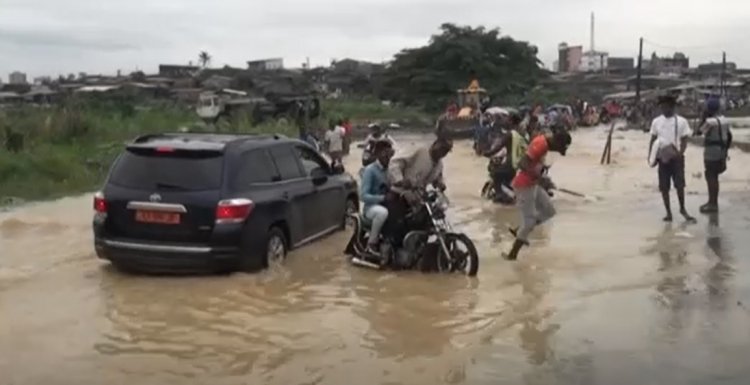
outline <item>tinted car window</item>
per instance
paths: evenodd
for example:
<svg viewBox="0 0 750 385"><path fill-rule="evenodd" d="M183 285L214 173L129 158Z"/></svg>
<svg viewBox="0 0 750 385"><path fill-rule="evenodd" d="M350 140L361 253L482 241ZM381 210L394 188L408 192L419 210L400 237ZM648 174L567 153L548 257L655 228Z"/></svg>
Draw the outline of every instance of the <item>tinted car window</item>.
<svg viewBox="0 0 750 385"><path fill-rule="evenodd" d="M291 147L287 146L273 147L270 152L276 165L277 169L282 180L286 180L298 178L301 178L303 175L299 167L296 156Z"/></svg>
<svg viewBox="0 0 750 385"><path fill-rule="evenodd" d="M129 150L124 152L114 166L109 178L109 183L128 188L147 190L179 190L190 191L213 190L219 189L221 185L223 168L223 157L221 153L215 152L191 151L178 151L167 153L159 153L152 150Z"/></svg>
<svg viewBox="0 0 750 385"><path fill-rule="evenodd" d="M326 162L316 153L309 148L299 147L294 147L300 159L306 176L310 176L314 170L319 169L323 169L318 171L327 172L328 166Z"/></svg>
<svg viewBox="0 0 750 385"><path fill-rule="evenodd" d="M241 191L250 188L253 184L262 183L269 183L280 179L275 165L266 150L253 150L242 155L231 180L230 188L235 191Z"/></svg>

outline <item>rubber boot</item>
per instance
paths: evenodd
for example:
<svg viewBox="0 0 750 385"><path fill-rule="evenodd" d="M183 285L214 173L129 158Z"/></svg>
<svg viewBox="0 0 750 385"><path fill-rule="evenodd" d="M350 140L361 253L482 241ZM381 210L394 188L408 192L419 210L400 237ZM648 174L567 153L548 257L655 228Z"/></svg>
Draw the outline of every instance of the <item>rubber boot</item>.
<svg viewBox="0 0 750 385"><path fill-rule="evenodd" d="M516 239L514 242L510 252L509 253L504 255L505 260L513 261L517 260L517 257L520 250L525 244L525 242L521 240Z"/></svg>

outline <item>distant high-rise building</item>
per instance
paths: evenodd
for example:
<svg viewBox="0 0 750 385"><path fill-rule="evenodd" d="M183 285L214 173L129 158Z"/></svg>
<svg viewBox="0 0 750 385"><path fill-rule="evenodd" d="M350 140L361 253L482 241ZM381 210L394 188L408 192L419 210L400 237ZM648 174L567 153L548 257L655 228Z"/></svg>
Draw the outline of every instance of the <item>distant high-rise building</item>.
<svg viewBox="0 0 750 385"><path fill-rule="evenodd" d="M27 81L27 75L24 73L17 71L13 72L9 75L9 84L16 85L24 85L28 84Z"/></svg>

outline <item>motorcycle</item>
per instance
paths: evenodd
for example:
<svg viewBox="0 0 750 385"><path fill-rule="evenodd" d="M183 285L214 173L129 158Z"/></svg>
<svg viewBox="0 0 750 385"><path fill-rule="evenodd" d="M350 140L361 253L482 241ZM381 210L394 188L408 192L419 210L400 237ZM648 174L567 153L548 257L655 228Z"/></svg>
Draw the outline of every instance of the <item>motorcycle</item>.
<svg viewBox="0 0 750 385"><path fill-rule="evenodd" d="M514 190L510 184L501 184L502 190L499 197L495 187L495 183L493 179L494 170L493 166L493 162L500 162L502 161L493 159L488 166L489 179L484 184L480 192L480 196L485 199L494 201L504 205L513 205L516 203ZM554 191L550 188L546 188L545 190L550 197L554 197ZM545 167L542 175L548 175L548 167Z"/></svg>
<svg viewBox="0 0 750 385"><path fill-rule="evenodd" d="M353 232L346 250L353 265L380 270L386 269L397 270L419 270L423 272L455 273L460 272L468 276L476 276L478 269L478 253L472 240L464 234L455 231L446 217L446 211L449 203L444 194L431 186L419 194L419 203L412 206L403 220L409 230L401 241L386 235L381 237L380 247L382 256L373 256L366 252L366 247L369 236L370 223L363 215L351 214L351 219L354 225Z"/></svg>

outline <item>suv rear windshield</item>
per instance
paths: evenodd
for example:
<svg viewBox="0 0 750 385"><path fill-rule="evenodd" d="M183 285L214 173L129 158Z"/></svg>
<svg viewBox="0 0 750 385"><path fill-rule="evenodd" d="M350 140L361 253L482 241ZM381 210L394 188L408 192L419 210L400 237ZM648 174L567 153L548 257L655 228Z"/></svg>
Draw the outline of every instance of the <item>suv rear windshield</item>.
<svg viewBox="0 0 750 385"><path fill-rule="evenodd" d="M191 191L214 190L220 189L222 180L223 162L223 154L218 152L200 151L191 151L157 152L151 149L127 149L116 163L110 175L109 183L128 188L150 190L168 190Z"/></svg>

